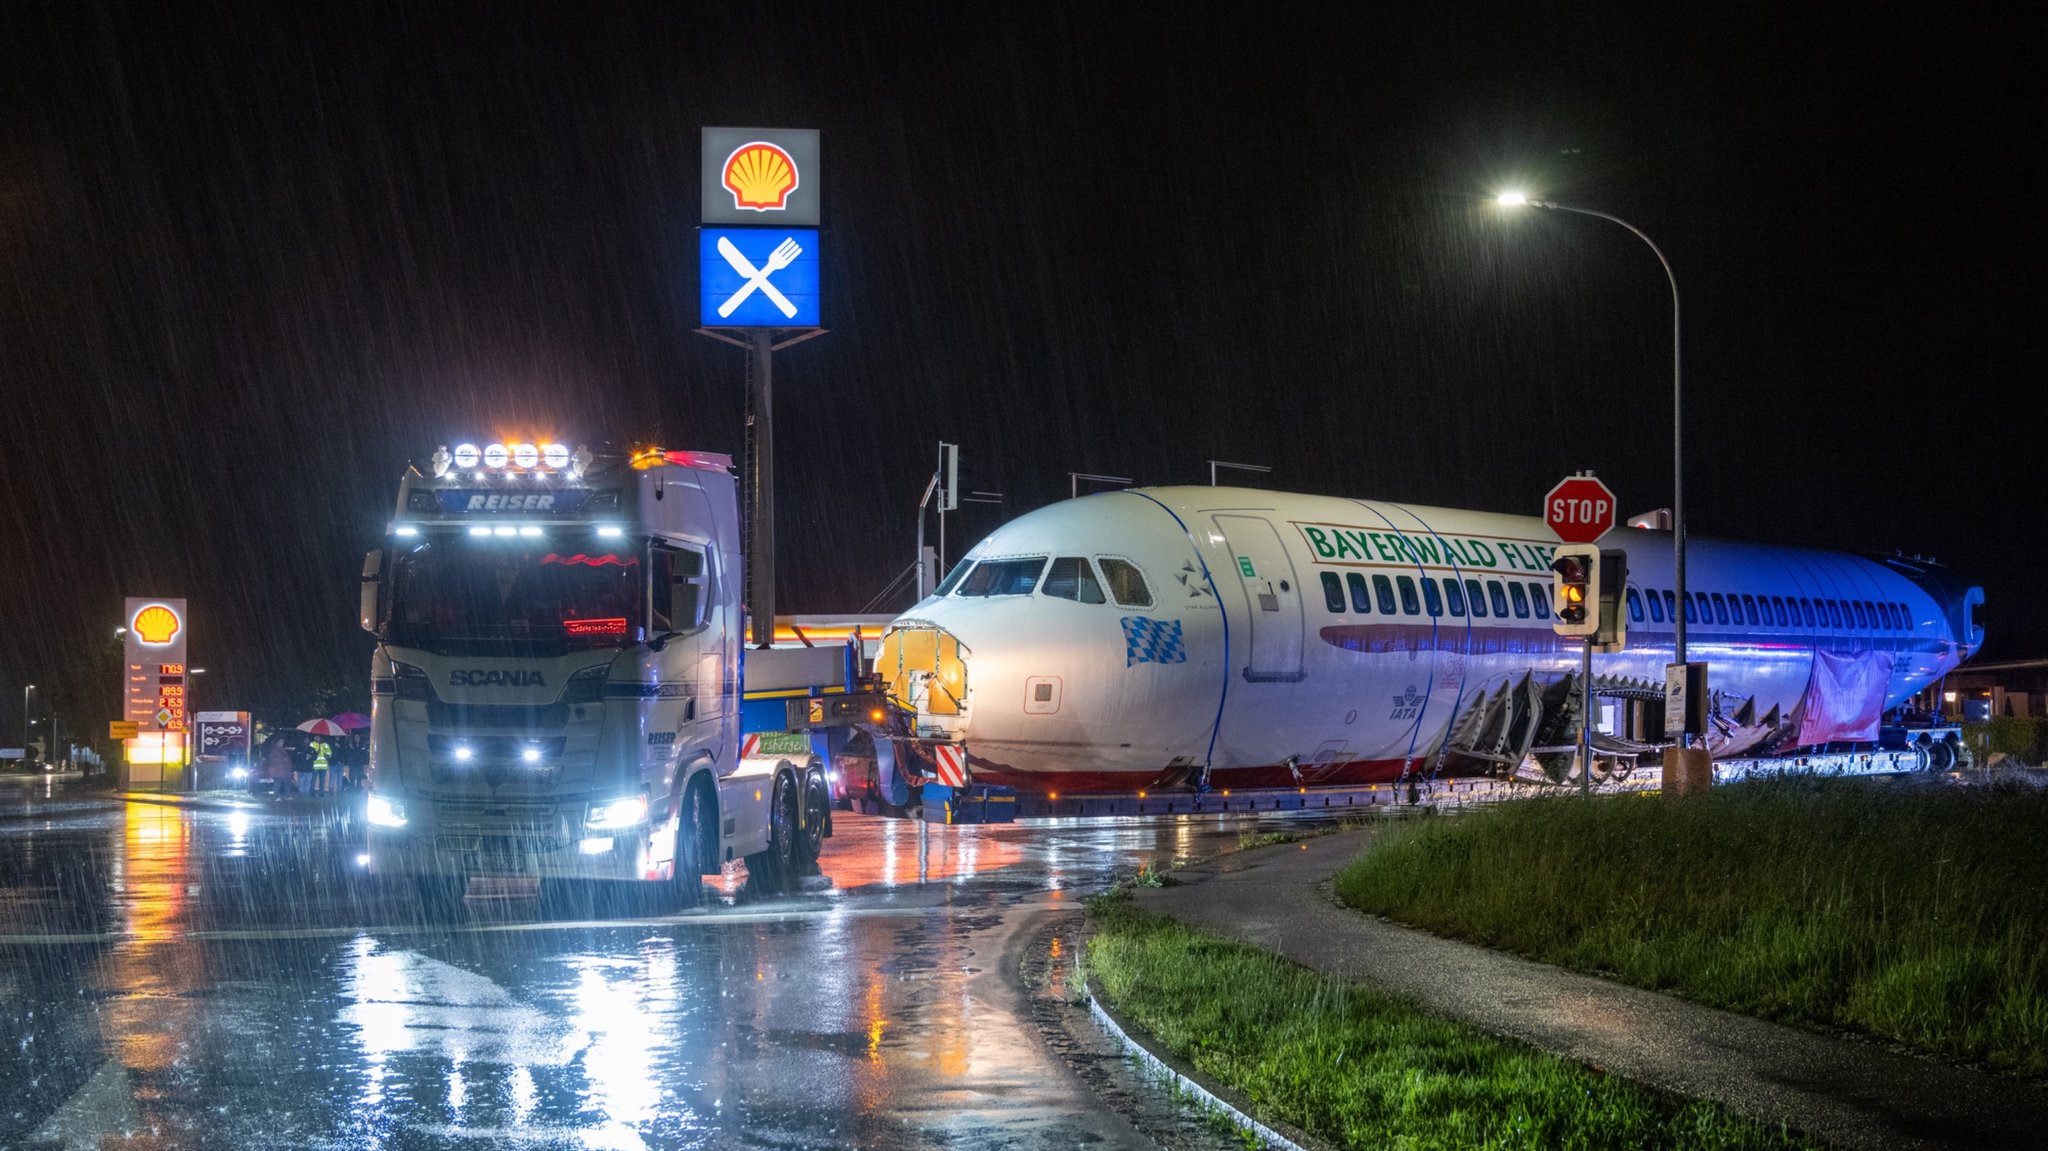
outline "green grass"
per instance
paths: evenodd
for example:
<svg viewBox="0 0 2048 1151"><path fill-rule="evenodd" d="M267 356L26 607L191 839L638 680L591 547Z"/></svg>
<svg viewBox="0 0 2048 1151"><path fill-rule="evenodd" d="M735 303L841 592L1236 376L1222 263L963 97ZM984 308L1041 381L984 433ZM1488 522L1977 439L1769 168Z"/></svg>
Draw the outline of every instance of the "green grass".
<svg viewBox="0 0 2048 1151"><path fill-rule="evenodd" d="M1312 972L1254 948L1206 936L1135 908L1124 891L1090 900L1091 935L1085 965L1113 1007L1182 1059L1251 1100L1261 1120L1285 1122L1343 1146L1380 1148L1730 1148L1810 1146L1769 1128L1731 1117L1709 1104L1672 1101L1645 1088L1424 1013L1398 1000Z"/></svg>
<svg viewBox="0 0 2048 1151"><path fill-rule="evenodd" d="M1783 780L1726 787L1695 797L1626 796L1528 801L1392 828L1336 879L1337 894L1349 905L1405 923L1763 1017L1855 1029L1928 1051L1979 1060L2031 1076L2048 1072L2048 795L2029 788L1927 788L1876 781Z"/></svg>

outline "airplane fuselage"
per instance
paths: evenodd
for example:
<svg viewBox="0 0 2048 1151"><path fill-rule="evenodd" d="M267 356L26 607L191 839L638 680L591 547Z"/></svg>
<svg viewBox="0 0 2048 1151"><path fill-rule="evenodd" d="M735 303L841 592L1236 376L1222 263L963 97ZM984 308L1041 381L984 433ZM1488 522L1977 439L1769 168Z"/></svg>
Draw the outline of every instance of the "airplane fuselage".
<svg viewBox="0 0 2048 1151"><path fill-rule="evenodd" d="M1058 790L1138 787L1208 771L1211 783L1245 785L1388 780L1416 770L1480 771L1502 744L1486 724L1514 721L1508 695L1533 699L1579 671L1580 643L1556 636L1548 612L1554 542L1538 518L1231 488L1129 489L1056 504L1015 519L973 548L939 590L895 621L879 667L917 711L921 737L967 741L975 778ZM1694 538L1688 541L1688 658L1708 663L1717 722L1708 742L1723 751L1840 737L1944 675L1982 642L1970 613L1982 592L1945 586L1941 573L1901 561ZM1600 543L1628 552L1628 648L1595 657L1595 681L1610 698L1659 691L1673 653L1672 543L1668 533L1620 528Z"/></svg>

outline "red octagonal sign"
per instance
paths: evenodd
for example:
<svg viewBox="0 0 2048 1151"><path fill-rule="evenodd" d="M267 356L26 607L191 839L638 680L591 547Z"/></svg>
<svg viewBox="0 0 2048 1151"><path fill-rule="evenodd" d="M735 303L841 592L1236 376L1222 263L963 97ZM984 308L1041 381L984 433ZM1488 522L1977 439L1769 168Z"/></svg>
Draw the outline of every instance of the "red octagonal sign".
<svg viewBox="0 0 2048 1151"><path fill-rule="evenodd" d="M1555 486L1544 499L1544 521L1562 542L1572 544L1593 543L1614 527L1616 520L1615 497L1603 482L1591 475L1566 478Z"/></svg>

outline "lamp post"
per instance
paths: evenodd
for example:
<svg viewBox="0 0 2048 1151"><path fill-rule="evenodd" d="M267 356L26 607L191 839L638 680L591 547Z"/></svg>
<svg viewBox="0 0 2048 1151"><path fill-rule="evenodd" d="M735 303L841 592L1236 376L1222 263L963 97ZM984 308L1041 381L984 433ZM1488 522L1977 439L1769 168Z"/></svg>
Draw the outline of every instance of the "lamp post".
<svg viewBox="0 0 2048 1151"><path fill-rule="evenodd" d="M35 687L34 683L25 683L23 691L24 735L23 740L24 756L32 741L31 694Z"/></svg>
<svg viewBox="0 0 2048 1151"><path fill-rule="evenodd" d="M1528 206L1601 218L1619 225L1644 242L1656 256L1669 281L1672 303L1672 353L1673 499L1672 503L1673 579L1678 608L1673 618L1675 662L1688 670L1686 620L1688 608L1686 574L1686 541L1683 488L1683 426L1680 299L1675 275L1665 255L1645 233L1623 219L1607 213L1533 198L1520 191L1510 191L1499 194L1497 204L1509 207ZM1690 733L1680 731L1680 749L1690 750ZM1694 687L1690 674L1685 679L1688 695ZM1694 706L1689 698L1687 710Z"/></svg>

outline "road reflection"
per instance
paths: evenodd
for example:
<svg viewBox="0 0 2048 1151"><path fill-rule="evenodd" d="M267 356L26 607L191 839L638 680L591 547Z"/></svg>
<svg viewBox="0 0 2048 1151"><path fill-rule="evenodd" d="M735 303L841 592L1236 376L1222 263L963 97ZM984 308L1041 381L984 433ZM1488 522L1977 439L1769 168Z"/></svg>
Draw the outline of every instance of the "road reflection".
<svg viewBox="0 0 2048 1151"><path fill-rule="evenodd" d="M537 1147L1067 1145L1095 1138L1101 1104L1052 1067L1013 972L1023 922L1135 871L1234 847L1240 816L953 827L839 814L816 880L792 894L765 899L731 887L707 909L617 922L545 922L531 897L474 898L475 921L457 930L422 922L406 888L350 875L347 829L261 810L205 811L133 802L33 848L0 831L0 855L56 873L41 855L68 853L85 877L6 890L10 992L41 1055L42 1092L12 1120L0 1113L0 1145L107 1146L146 1131L148 1146L416 1147L515 1141ZM58 1058L47 1054L64 1019L88 1025ZM19 1083L29 1056L0 1051L0 1075Z"/></svg>

